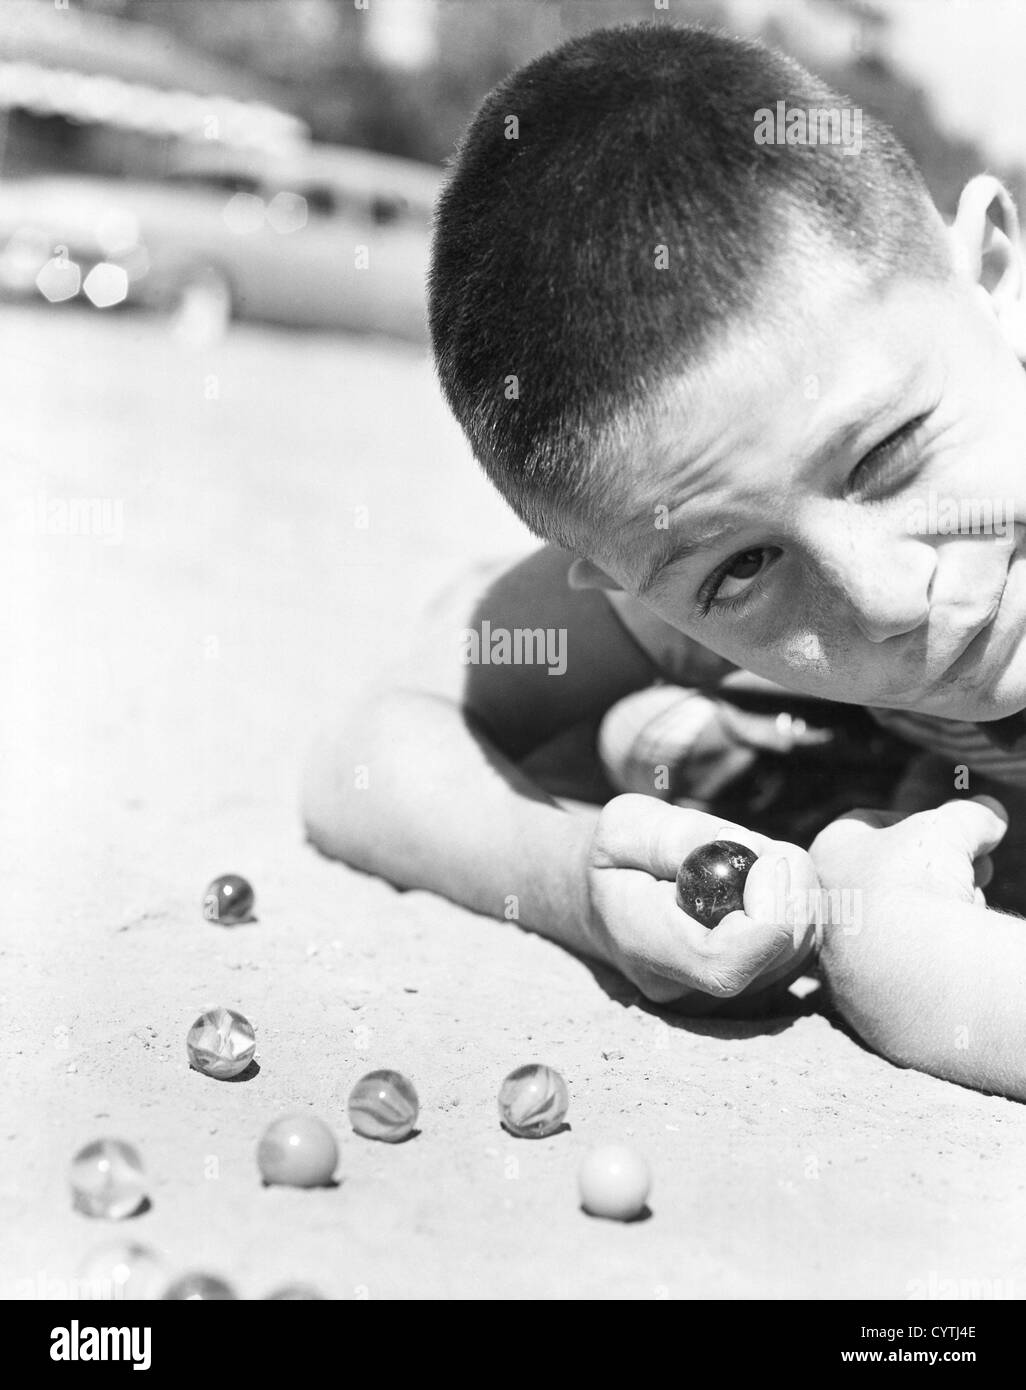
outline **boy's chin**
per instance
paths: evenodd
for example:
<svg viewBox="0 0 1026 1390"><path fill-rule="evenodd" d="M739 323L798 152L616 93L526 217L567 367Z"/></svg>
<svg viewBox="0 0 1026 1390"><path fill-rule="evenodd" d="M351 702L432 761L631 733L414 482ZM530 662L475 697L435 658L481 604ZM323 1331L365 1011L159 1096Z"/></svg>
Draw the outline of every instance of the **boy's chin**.
<svg viewBox="0 0 1026 1390"><path fill-rule="evenodd" d="M942 682L921 699L909 701L903 708L907 711L951 720L984 723L1007 719L1026 711L1026 640L1016 641L1011 654L1000 653L1000 661L991 660L989 670L982 662L946 687Z"/></svg>
<svg viewBox="0 0 1026 1390"><path fill-rule="evenodd" d="M1026 713L1026 684L1020 681L1012 682L1003 682L1000 688L984 692L949 692L942 698L927 702L917 708L916 712L951 720L978 723L995 723Z"/></svg>

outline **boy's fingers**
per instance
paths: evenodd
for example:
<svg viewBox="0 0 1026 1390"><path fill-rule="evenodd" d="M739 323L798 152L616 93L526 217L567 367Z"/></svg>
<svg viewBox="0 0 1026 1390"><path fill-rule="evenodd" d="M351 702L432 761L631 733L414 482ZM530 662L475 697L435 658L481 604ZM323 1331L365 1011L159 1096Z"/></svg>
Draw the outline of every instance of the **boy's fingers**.
<svg viewBox="0 0 1026 1390"><path fill-rule="evenodd" d="M738 992L792 946L792 927L787 923L756 922L741 912L730 913L712 932L689 917L677 906L673 884L643 874L631 878L631 916L638 925L638 939L645 947L631 953L635 965L660 976L723 998Z"/></svg>
<svg viewBox="0 0 1026 1390"><path fill-rule="evenodd" d="M991 797L982 796L964 800L953 800L945 803L935 811L928 813L932 818L933 829L958 853L965 853L972 861L994 849L1002 840L1008 828L1008 816L1000 803Z"/></svg>
<svg viewBox="0 0 1026 1390"><path fill-rule="evenodd" d="M868 830L886 828L908 818L909 813L905 812L859 807L845 813L832 822L828 828L834 833L847 834L854 837L864 834Z"/></svg>
<svg viewBox="0 0 1026 1390"><path fill-rule="evenodd" d="M838 818L822 833L841 843L857 840L871 830L885 828L904 822L912 823L924 817L929 818L929 833L941 836L956 853L965 853L973 860L997 847L1007 830L1008 817L1001 803L989 796L949 801L934 810L915 813L858 808Z"/></svg>
<svg viewBox="0 0 1026 1390"><path fill-rule="evenodd" d="M992 880L994 872L993 860L989 854L984 854L974 862L974 881L977 888L982 889L986 888Z"/></svg>
<svg viewBox="0 0 1026 1390"><path fill-rule="evenodd" d="M768 838L729 824L702 811L669 806L649 796L624 794L608 804L603 814L600 848L608 866L639 869L659 879L675 879L680 863L695 849L715 839L734 839L750 848L757 854L763 853L774 843Z"/></svg>
<svg viewBox="0 0 1026 1390"><path fill-rule="evenodd" d="M786 921L759 921L739 911L729 914L709 933L702 962L704 971L714 987L722 987L725 981L736 982L735 992L754 980L776 962L795 949L795 925ZM803 925L799 930L804 937L806 931Z"/></svg>
<svg viewBox="0 0 1026 1390"><path fill-rule="evenodd" d="M791 932L793 945L797 950L807 935L807 929L816 925L819 916L820 882L812 861L808 854L794 846L780 844L772 851L759 858L749 872L744 891L744 913L755 922L788 928Z"/></svg>
<svg viewBox="0 0 1026 1390"><path fill-rule="evenodd" d="M713 840L731 840L746 846L758 854L763 854L772 847L774 842L768 838L746 828L722 821L715 823L714 833L709 837Z"/></svg>
<svg viewBox="0 0 1026 1390"><path fill-rule="evenodd" d="M785 712L775 715L758 714L737 709L723 702L719 709L721 720L734 736L754 748L789 753L796 747L808 747L827 744L833 741L834 736L831 730L811 727L801 717L793 717Z"/></svg>

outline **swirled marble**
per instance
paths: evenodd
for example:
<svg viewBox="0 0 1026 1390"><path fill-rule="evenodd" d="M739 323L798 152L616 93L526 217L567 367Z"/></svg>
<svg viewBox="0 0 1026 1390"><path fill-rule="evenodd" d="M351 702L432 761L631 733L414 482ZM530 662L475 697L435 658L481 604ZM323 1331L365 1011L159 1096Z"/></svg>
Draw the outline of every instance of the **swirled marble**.
<svg viewBox="0 0 1026 1390"><path fill-rule="evenodd" d="M226 1079L238 1075L248 1067L254 1056L256 1043L253 1027L244 1016L232 1010L220 1007L208 1011L200 1016L189 1030L186 1041L187 1051L191 1066L198 1071L219 1079Z"/></svg>
<svg viewBox="0 0 1026 1390"><path fill-rule="evenodd" d="M566 1085L561 1075L552 1068L541 1064L529 1064L516 1069L505 1078L499 1092L498 1103L501 1122L508 1131L518 1137L543 1138L556 1132L563 1124L569 1105L569 1097Z"/></svg>
<svg viewBox="0 0 1026 1390"><path fill-rule="evenodd" d="M419 1101L412 1083L402 1074L393 1070L381 1069L366 1074L355 1084L348 1100L348 1114L354 1130L364 1137L394 1143L404 1139L413 1131L419 1112Z"/></svg>

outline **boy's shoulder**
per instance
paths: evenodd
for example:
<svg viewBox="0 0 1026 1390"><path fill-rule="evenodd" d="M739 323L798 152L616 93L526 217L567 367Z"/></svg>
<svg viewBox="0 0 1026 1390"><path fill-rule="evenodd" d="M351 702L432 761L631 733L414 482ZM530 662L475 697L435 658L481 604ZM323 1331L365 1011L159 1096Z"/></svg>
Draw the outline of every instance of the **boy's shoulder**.
<svg viewBox="0 0 1026 1390"><path fill-rule="evenodd" d="M615 613L601 590L573 588L568 579L574 556L547 545L525 556L468 565L421 610L414 637L387 682L452 700L475 718L504 752L518 755L574 723L600 718L622 696L651 684L660 674L652 658Z"/></svg>
<svg viewBox="0 0 1026 1390"><path fill-rule="evenodd" d="M645 663L651 677L682 686L712 687L737 668L669 625L638 600L619 590L575 587L570 578L575 556L548 544L514 561L484 563L468 569L447 594L447 603L457 594L475 602L479 620L491 620L492 626L516 622L532 628L564 620L578 643L577 659L582 658L581 646L613 645L622 657L630 650Z"/></svg>

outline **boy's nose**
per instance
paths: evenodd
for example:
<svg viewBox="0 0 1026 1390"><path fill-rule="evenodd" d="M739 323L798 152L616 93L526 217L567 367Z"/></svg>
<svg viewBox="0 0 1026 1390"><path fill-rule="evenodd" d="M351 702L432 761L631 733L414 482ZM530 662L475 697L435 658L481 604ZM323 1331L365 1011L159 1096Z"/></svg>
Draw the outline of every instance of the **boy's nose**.
<svg viewBox="0 0 1026 1390"><path fill-rule="evenodd" d="M912 617L912 606L887 603L863 608L857 606L854 610L855 624L869 641L879 643L915 630L927 617L928 605L916 606L916 613Z"/></svg>
<svg viewBox="0 0 1026 1390"><path fill-rule="evenodd" d="M930 598L937 557L931 547L913 540L895 546L871 545L851 549L839 563L835 556L830 566L832 587L858 629L870 642L880 643L913 631L926 621L930 610Z"/></svg>

